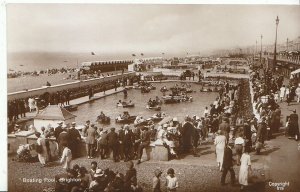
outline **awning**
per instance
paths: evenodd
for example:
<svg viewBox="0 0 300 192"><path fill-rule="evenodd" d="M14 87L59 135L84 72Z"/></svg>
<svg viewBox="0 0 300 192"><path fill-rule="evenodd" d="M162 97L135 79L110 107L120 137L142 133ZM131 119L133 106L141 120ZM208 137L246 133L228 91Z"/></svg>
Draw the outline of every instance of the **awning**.
<svg viewBox="0 0 300 192"><path fill-rule="evenodd" d="M291 72L292 75L300 73L300 68L296 70Z"/></svg>

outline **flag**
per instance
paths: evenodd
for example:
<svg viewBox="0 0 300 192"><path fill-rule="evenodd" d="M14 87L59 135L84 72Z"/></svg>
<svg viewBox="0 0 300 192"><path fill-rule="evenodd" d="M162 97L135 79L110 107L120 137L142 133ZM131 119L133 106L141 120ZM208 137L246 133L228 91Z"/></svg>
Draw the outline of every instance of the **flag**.
<svg viewBox="0 0 300 192"><path fill-rule="evenodd" d="M91 52L91 55L95 55L95 53L93 52Z"/></svg>
<svg viewBox="0 0 300 192"><path fill-rule="evenodd" d="M133 54L131 55L134 57L137 55Z"/></svg>

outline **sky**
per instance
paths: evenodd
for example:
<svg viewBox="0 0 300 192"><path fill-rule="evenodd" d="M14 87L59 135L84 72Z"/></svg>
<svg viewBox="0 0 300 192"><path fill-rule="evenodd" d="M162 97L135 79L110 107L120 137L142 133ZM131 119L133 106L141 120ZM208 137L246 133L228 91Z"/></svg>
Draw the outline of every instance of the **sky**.
<svg viewBox="0 0 300 192"><path fill-rule="evenodd" d="M275 19L278 14L280 20L278 28L278 43L285 42L287 38L294 39L300 36L300 27L299 23L300 13L300 6L294 5L152 5L130 4L124 5L118 4L114 5L110 4L7 4L7 52L87 52L91 51L110 54L115 53L180 53L187 52L191 53L208 52L217 49L223 49L255 45L256 40L260 43L260 35L263 34L263 44L274 44L275 38Z"/></svg>

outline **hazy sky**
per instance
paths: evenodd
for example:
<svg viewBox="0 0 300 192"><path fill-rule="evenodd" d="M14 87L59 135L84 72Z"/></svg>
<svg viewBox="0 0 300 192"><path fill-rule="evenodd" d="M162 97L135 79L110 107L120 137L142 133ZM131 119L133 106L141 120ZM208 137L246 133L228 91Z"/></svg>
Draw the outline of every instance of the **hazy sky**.
<svg viewBox="0 0 300 192"><path fill-rule="evenodd" d="M273 44L275 39L275 20L277 15L279 16L278 39L279 43L285 42L287 38L294 39L300 36L300 6L244 5L135 5L67 4L8 4L7 9L7 30L8 52L31 51L62 52L79 52L92 51L104 53L116 53L120 52L145 53L178 53L187 52L194 53L210 51L215 49L254 45L256 38L260 43L260 34L263 34L263 44Z"/></svg>

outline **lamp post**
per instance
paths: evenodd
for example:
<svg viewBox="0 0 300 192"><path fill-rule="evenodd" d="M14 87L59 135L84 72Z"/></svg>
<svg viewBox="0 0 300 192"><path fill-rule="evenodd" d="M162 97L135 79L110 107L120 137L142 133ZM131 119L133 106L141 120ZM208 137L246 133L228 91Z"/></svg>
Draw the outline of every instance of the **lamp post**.
<svg viewBox="0 0 300 192"><path fill-rule="evenodd" d="M276 54L277 50L276 48L277 44L277 32L279 21L279 19L277 15L276 22L276 31L275 40L274 53L273 64L273 68L276 67L276 62L277 52Z"/></svg>
<svg viewBox="0 0 300 192"><path fill-rule="evenodd" d="M260 58L260 62L262 66L262 40L263 36L261 34L261 45Z"/></svg>

